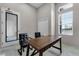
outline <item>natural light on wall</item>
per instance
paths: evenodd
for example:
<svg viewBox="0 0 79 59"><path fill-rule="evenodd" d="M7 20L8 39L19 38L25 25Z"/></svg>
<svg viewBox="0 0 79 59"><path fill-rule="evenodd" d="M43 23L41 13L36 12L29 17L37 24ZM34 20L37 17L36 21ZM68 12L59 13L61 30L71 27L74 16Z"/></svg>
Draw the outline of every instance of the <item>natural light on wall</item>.
<svg viewBox="0 0 79 59"><path fill-rule="evenodd" d="M58 10L58 30L59 34L68 35L73 35L73 4L67 4L63 6L61 6Z"/></svg>

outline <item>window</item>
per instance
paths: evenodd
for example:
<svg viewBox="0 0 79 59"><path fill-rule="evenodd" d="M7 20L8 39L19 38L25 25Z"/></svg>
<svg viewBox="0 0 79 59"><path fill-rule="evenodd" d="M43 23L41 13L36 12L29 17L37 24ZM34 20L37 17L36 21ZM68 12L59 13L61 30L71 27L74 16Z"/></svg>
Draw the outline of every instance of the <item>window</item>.
<svg viewBox="0 0 79 59"><path fill-rule="evenodd" d="M58 30L59 34L68 35L72 35L73 33L73 11L70 5L70 9L68 5L66 6L65 4L66 8L64 6L64 10L63 8L60 8L60 11L58 15L59 16L58 19L59 20L58 23L59 23L58 26ZM67 6L68 6L68 7L67 8Z"/></svg>

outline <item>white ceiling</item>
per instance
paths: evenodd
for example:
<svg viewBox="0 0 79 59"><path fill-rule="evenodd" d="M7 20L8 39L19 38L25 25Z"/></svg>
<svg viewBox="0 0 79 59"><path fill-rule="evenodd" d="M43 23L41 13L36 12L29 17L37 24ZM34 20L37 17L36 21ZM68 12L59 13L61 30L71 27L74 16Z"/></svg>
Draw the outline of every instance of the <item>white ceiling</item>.
<svg viewBox="0 0 79 59"><path fill-rule="evenodd" d="M45 3L29 3L30 5L36 8L38 8Z"/></svg>

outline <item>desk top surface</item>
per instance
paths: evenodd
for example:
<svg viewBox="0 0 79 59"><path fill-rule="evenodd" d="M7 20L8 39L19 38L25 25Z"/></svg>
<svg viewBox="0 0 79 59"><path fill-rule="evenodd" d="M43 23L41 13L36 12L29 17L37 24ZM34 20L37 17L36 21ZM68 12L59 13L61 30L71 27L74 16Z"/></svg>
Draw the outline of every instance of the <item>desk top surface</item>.
<svg viewBox="0 0 79 59"><path fill-rule="evenodd" d="M38 50L39 50L48 45L52 43L62 37L60 36L54 36L48 35L50 36L44 36L37 38L33 38L29 40L28 41L29 44L34 48Z"/></svg>

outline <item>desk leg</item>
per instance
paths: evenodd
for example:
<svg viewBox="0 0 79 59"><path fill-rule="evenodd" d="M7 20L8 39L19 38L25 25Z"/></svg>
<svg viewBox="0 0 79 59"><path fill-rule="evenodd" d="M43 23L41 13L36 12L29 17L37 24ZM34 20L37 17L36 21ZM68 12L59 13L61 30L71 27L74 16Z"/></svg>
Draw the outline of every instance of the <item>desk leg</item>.
<svg viewBox="0 0 79 59"><path fill-rule="evenodd" d="M62 46L61 37L60 40L60 53L62 53Z"/></svg>
<svg viewBox="0 0 79 59"><path fill-rule="evenodd" d="M29 48L30 48L28 43L27 47L26 56L29 56Z"/></svg>
<svg viewBox="0 0 79 59"><path fill-rule="evenodd" d="M39 56L43 56L43 52L41 50L39 53Z"/></svg>

